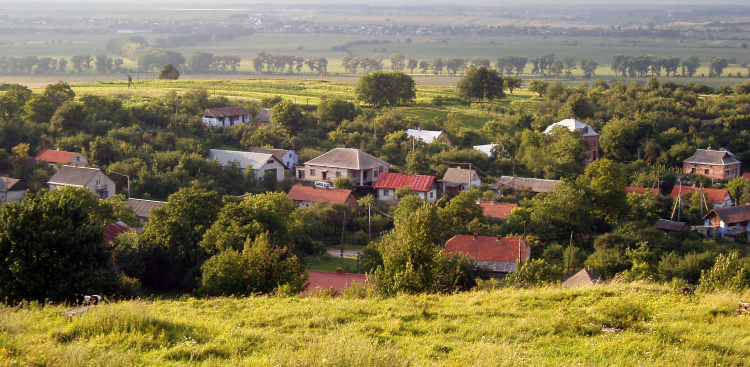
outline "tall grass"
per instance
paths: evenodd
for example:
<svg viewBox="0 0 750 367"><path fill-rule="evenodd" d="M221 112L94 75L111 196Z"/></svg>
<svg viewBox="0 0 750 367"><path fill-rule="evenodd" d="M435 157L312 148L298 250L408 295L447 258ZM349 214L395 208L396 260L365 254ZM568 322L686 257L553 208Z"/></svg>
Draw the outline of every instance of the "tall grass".
<svg viewBox="0 0 750 367"><path fill-rule="evenodd" d="M400 296L389 299L312 297L275 298L271 297L198 299L183 297L173 300L131 301L99 306L81 316L69 319L59 314L66 307L58 305L0 309L0 365L120 366L125 365L165 366L176 365L217 366L235 365L284 366L508 366L512 365L561 366L581 365L598 366L662 365L667 366L745 366L750 355L750 329L744 316L733 316L737 301L750 299L750 293L719 293L680 296L667 287L649 284L621 284L583 289L544 288L536 289L506 289L447 295Z"/></svg>

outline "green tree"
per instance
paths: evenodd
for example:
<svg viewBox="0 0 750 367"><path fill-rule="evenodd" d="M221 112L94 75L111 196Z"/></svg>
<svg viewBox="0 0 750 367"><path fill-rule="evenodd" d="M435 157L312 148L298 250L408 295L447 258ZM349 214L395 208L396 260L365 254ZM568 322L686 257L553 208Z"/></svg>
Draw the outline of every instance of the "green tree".
<svg viewBox="0 0 750 367"><path fill-rule="evenodd" d="M733 251L726 255L723 254L718 256L714 265L711 269L702 271L700 279L700 291L709 292L719 290L728 290L738 292L747 289L750 285L750 272L741 262L737 251Z"/></svg>
<svg viewBox="0 0 750 367"><path fill-rule="evenodd" d="M492 69L485 66L481 66L468 69L465 75L458 81L457 86L459 94L470 101L474 98L480 102L486 99L491 101L495 99L504 97L503 86L503 78L500 77L496 69Z"/></svg>
<svg viewBox="0 0 750 367"><path fill-rule="evenodd" d="M380 71L361 76L355 88L356 97L358 101L372 105L378 108L404 105L413 101L416 97L416 89L414 80L409 76L400 72L394 72L386 73Z"/></svg>
<svg viewBox="0 0 750 367"><path fill-rule="evenodd" d="M301 109L294 103L288 100L282 100L282 101L274 105L272 109L271 122L272 125L284 127L294 134L301 132L305 129L307 121Z"/></svg>
<svg viewBox="0 0 750 367"><path fill-rule="evenodd" d="M404 69L406 65L406 59L402 54L398 53L392 57L391 62L391 67L393 71L398 72L402 72Z"/></svg>
<svg viewBox="0 0 750 367"><path fill-rule="evenodd" d="M541 97L545 95L546 94L550 84L546 81L538 80L531 80L528 86L528 90L531 92L537 93Z"/></svg>
<svg viewBox="0 0 750 367"><path fill-rule="evenodd" d="M238 295L247 296L255 294L268 294L276 291L281 287L288 287L288 292L293 294L298 293L304 289L305 278L302 267L297 257L286 247L272 244L268 233L263 233L254 239L248 238L245 242L243 252L238 252L233 249L227 249L209 259L201 266L202 274L202 284L199 291L204 294L213 296L232 295Z"/></svg>
<svg viewBox="0 0 750 367"><path fill-rule="evenodd" d="M50 122L50 126L51 130L68 135L72 135L78 132L84 131L86 127L86 120L88 116L84 110L81 104L74 100L68 100L59 107L52 116Z"/></svg>
<svg viewBox="0 0 750 367"><path fill-rule="evenodd" d="M346 189L353 190L354 186L352 182L346 177L339 177L335 179L333 184L334 188L339 189Z"/></svg>
<svg viewBox="0 0 750 367"><path fill-rule="evenodd" d="M502 281L509 286L522 287L537 287L549 285L560 281L562 272L559 267L549 264L542 259L533 259L526 262L517 262L516 265L518 271L510 274Z"/></svg>
<svg viewBox="0 0 750 367"><path fill-rule="evenodd" d="M614 161L605 158L594 161L585 171L582 180L582 184L588 184L591 194L593 194L594 214L597 218L604 218L610 224L614 224L626 213L626 197L625 188L627 184L626 176L622 166Z"/></svg>
<svg viewBox="0 0 750 367"><path fill-rule="evenodd" d="M523 82L521 78L511 76L507 76L505 77L504 78L504 87L508 89L511 94L513 93L513 90L521 88Z"/></svg>
<svg viewBox="0 0 750 367"><path fill-rule="evenodd" d="M337 97L333 97L329 98L325 98L320 101L317 111L318 118L320 122L324 122L333 121L337 123L340 123L345 120L353 120L357 115L356 107L353 103Z"/></svg>
<svg viewBox="0 0 750 367"><path fill-rule="evenodd" d="M179 71L175 66L170 63L166 63L163 67L159 74L159 79L176 80L178 79L180 75Z"/></svg>
<svg viewBox="0 0 750 367"><path fill-rule="evenodd" d="M589 58L586 58L581 60L580 67L584 74L584 78L588 79L596 75L595 71L599 65L597 62Z"/></svg>
<svg viewBox="0 0 750 367"><path fill-rule="evenodd" d="M7 89L0 97L0 119L5 122L7 122L19 116L24 106L32 96L32 92L28 87L18 84L7 85Z"/></svg>
<svg viewBox="0 0 750 367"><path fill-rule="evenodd" d="M709 67L709 77L715 76L716 77L720 77L723 73L724 70L728 67L728 63L727 59L721 57L717 57L711 60Z"/></svg>
<svg viewBox="0 0 750 367"><path fill-rule="evenodd" d="M700 66L700 60L697 56L691 55L686 58L686 59L682 61L683 75L686 75L690 77L693 77L697 70Z"/></svg>
<svg viewBox="0 0 750 367"><path fill-rule="evenodd" d="M199 73L205 73L209 72L211 66L214 62L213 54L201 51L197 51L191 55L188 61L188 65L194 72Z"/></svg>
<svg viewBox="0 0 750 367"><path fill-rule="evenodd" d="M43 191L37 195L30 195L22 202L7 205L0 213L0 280L3 285L0 289L0 299L10 304L23 300L52 301L58 302L71 301L71 297L77 292L112 294L116 286L116 278L111 266L112 252L104 242L103 228L111 217L102 214L99 201L84 188L65 187L59 190Z"/></svg>

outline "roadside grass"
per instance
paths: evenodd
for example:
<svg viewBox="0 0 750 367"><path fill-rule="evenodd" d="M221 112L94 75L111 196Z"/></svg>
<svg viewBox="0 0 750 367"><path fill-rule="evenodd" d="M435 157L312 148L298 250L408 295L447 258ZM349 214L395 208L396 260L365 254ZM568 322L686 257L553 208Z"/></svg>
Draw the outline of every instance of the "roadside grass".
<svg viewBox="0 0 750 367"><path fill-rule="evenodd" d="M305 259L305 271L314 270L328 271L335 272L338 268L342 268L346 272L357 272L357 259L355 258L345 256L343 260L343 265L341 259L338 255L334 256L325 252L324 254L312 256Z"/></svg>
<svg viewBox="0 0 750 367"><path fill-rule="evenodd" d="M291 365L316 366L511 366L515 365L552 366L703 366L707 365L744 366L750 356L750 335L746 316L736 317L733 313L738 300L748 300L750 293L719 293L682 296L663 286L637 283L604 285L583 289L564 289L558 287L467 292L453 295L423 295L386 298L347 299L322 297L178 298L173 300L127 301L100 306L80 316L69 319L60 315L66 305L36 305L0 309L0 365L160 366Z"/></svg>

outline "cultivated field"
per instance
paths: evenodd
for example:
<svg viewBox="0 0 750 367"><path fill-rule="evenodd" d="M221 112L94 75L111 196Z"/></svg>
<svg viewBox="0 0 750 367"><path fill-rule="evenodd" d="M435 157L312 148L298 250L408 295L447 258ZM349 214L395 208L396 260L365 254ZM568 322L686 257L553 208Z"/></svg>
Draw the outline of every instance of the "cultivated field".
<svg viewBox="0 0 750 367"><path fill-rule="evenodd" d="M444 296L400 296L388 299L368 298L341 299L320 297L286 298L261 297L240 299L228 298L127 301L100 306L78 317L69 318L59 315L67 308L63 305L31 306L0 309L0 365L121 366L130 365L153 366L216 366L239 365L266 366L667 366L745 366L750 355L750 332L747 316L734 316L737 300L748 300L750 294L719 293L682 296L663 286L637 284L604 286L574 290L555 288L483 291Z"/></svg>

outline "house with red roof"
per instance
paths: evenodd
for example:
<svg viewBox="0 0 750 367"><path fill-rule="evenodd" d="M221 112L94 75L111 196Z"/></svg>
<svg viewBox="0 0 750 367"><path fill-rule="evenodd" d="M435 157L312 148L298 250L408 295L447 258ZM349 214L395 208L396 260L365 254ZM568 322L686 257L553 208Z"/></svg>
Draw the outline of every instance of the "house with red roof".
<svg viewBox="0 0 750 367"><path fill-rule="evenodd" d="M48 162L52 168L55 169L60 165L70 165L83 167L88 165L87 159L82 155L80 153L56 150L48 149L43 149L34 159L38 162Z"/></svg>
<svg viewBox="0 0 750 367"><path fill-rule="evenodd" d="M352 190L345 189L323 188L312 186L294 185L286 196L292 200L301 208L308 208L319 202L326 203L333 203L344 204L353 209L356 208L357 203L355 198L352 193Z"/></svg>
<svg viewBox="0 0 750 367"><path fill-rule="evenodd" d="M340 295L344 289L351 287L353 285L358 283L366 286L366 274L344 273L341 268L338 268L336 272L332 272L315 270L310 270L308 274L307 287L302 293L302 295L307 295L326 290L334 290Z"/></svg>
<svg viewBox="0 0 750 367"><path fill-rule="evenodd" d="M655 196L656 196L660 195L660 190L657 188L652 188L630 187L626 187L625 190L627 195L634 194L638 194L645 195L649 193Z"/></svg>
<svg viewBox="0 0 750 367"><path fill-rule="evenodd" d="M481 206L483 210L484 216L489 216L496 219L502 220L506 219L507 215L514 209L519 206L518 204L510 203L504 203L492 201L489 202L480 200L476 203Z"/></svg>
<svg viewBox="0 0 750 367"><path fill-rule="evenodd" d="M107 244L111 243L112 241L120 235L132 229L132 227L121 221L111 223L106 226L104 230L104 234L105 240Z"/></svg>
<svg viewBox="0 0 750 367"><path fill-rule="evenodd" d="M381 201L393 201L397 200L396 194L396 190L409 187L411 193L417 195L422 199L432 203L437 201L439 187L435 176L427 175L419 175L396 173L385 172L380 174L374 186L377 193L377 199Z"/></svg>
<svg viewBox="0 0 750 367"><path fill-rule="evenodd" d="M447 241L445 247L446 254L453 254L458 253L469 256L473 259L474 266L485 268L493 274L493 276L500 278L510 273L517 272L517 262L527 261L530 257L531 251L530 244L526 241L520 238L498 236L494 237L471 235L457 235Z"/></svg>
<svg viewBox="0 0 750 367"><path fill-rule="evenodd" d="M712 179L729 181L739 176L741 169L741 162L733 157L731 153L725 150L713 150L709 149L697 149L693 156L688 158L683 161L683 172L686 174L700 174Z"/></svg>
<svg viewBox="0 0 750 367"><path fill-rule="evenodd" d="M675 185L672 190L670 196L671 197L676 200L682 196L683 205L690 206L690 201L686 199L685 195L688 194L694 195L697 191L700 195L701 189L705 198L708 208L716 208L731 207L733 204L733 200L727 189L699 188L692 186Z"/></svg>

